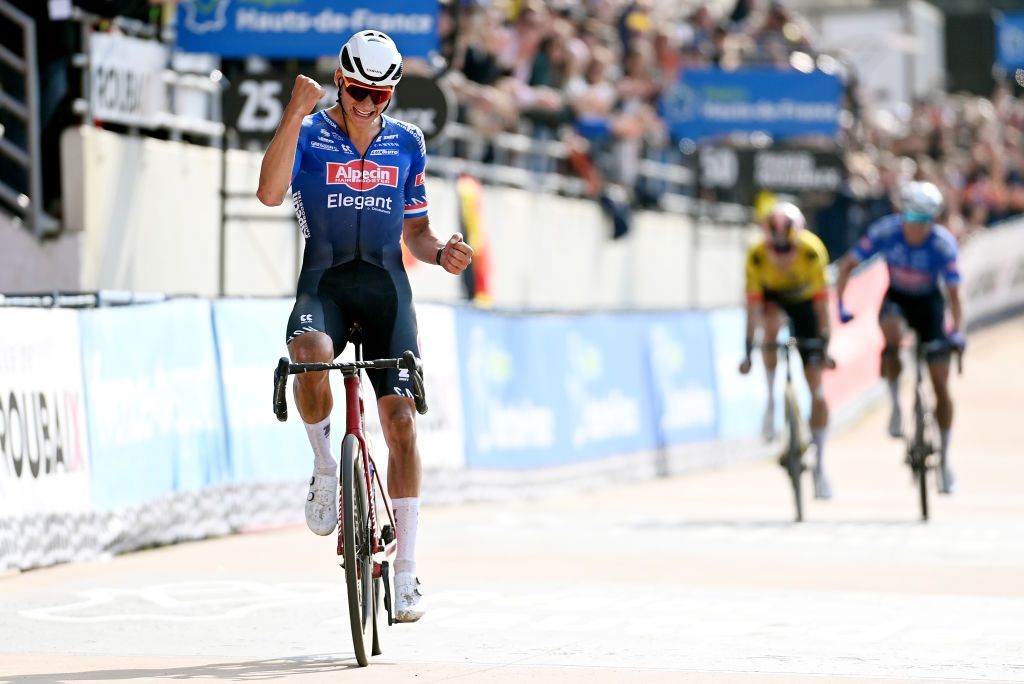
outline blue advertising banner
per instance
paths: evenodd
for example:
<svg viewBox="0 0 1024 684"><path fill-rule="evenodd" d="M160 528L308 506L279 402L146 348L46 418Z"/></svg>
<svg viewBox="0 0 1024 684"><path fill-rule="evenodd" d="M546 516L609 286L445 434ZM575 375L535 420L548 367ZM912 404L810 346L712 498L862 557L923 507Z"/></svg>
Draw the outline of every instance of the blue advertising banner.
<svg viewBox="0 0 1024 684"><path fill-rule="evenodd" d="M1024 12L995 12L994 16L996 25L996 63L1004 70L1009 72L1024 67Z"/></svg>
<svg viewBox="0 0 1024 684"><path fill-rule="evenodd" d="M759 434L768 399L766 376L760 353L752 354L752 368L746 376L737 371L743 355L746 325L745 310L737 308L712 311L709 315L715 366L720 439L748 438ZM780 355L774 381L774 424L777 432L783 425L785 369ZM805 416L809 415L810 398L798 353L793 355L793 373L798 399ZM787 334L784 326L780 333L780 341Z"/></svg>
<svg viewBox="0 0 1024 684"><path fill-rule="evenodd" d="M808 73L766 69L747 69L732 71L713 69L684 70L679 82L664 95L661 102L662 112L674 137L697 140L736 133L764 132L779 138L814 134L832 136L838 133L838 120L841 109L842 84L838 77L821 72Z"/></svg>
<svg viewBox="0 0 1024 684"><path fill-rule="evenodd" d="M652 316L645 321L646 350L652 390L654 394L657 437L659 445L669 445L715 439L718 431L717 427L716 382L711 333L707 315L703 312L687 312L671 315Z"/></svg>
<svg viewBox="0 0 1024 684"><path fill-rule="evenodd" d="M555 378L561 380L565 389L568 414L569 444L577 460L652 449L656 444L653 398L650 388L646 345L648 329L642 317L619 314L604 314L570 318L563 346L565 357ZM558 348L552 347L547 353L557 356Z"/></svg>
<svg viewBox="0 0 1024 684"><path fill-rule="evenodd" d="M383 31L392 37L404 57L426 57L438 49L438 0L389 0L385 3L356 0L340 3L335 0L185 0L180 3L177 18L178 48L186 51L214 53L226 57L261 56L271 58L315 58L337 54L345 40L353 33L368 29Z"/></svg>
<svg viewBox="0 0 1024 684"><path fill-rule="evenodd" d="M462 376L467 466L479 468L529 468L558 465L655 447L655 424L651 418L654 403L649 389L643 333L645 329L638 317L603 315L583 317L519 317L464 310L457 317L459 347L465 360Z"/></svg>
<svg viewBox="0 0 1024 684"><path fill-rule="evenodd" d="M97 510L104 511L149 502L174 492L191 491L228 481L230 472L226 451L219 376L208 301L179 300L158 304L82 311L80 321L82 362L88 418L94 504Z"/></svg>
<svg viewBox="0 0 1024 684"><path fill-rule="evenodd" d="M238 300L224 299L213 302L213 320L219 357L229 456L234 482L275 482L289 480L301 480L308 477L312 459L307 436L289 393L289 421L280 423L272 413L272 385L273 371L278 358L288 355L284 340L285 326L293 304L293 300Z"/></svg>

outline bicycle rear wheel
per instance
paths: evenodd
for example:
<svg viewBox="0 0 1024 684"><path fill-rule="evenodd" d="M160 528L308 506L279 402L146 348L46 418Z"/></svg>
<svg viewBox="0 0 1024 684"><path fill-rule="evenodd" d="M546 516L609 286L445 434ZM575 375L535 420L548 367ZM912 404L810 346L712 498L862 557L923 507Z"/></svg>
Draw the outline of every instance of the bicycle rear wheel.
<svg viewBox="0 0 1024 684"><path fill-rule="evenodd" d="M796 511L796 522L803 522L803 509L801 483L803 468L802 456L803 452L802 436L800 426L800 414L794 393L791 388L787 388L785 399L785 409L788 439L786 458L786 469L790 479L793 491Z"/></svg>
<svg viewBox="0 0 1024 684"><path fill-rule="evenodd" d="M915 392L915 401L914 410L915 422L914 441L911 447L911 465L917 480L922 521L928 521L929 515L928 486L927 488L928 454L926 423L927 418L922 387L919 382Z"/></svg>
<svg viewBox="0 0 1024 684"><path fill-rule="evenodd" d="M345 435L341 451L342 486L341 509L346 582L353 646L357 662L361 666L368 665L376 617L369 501L361 446L355 435Z"/></svg>

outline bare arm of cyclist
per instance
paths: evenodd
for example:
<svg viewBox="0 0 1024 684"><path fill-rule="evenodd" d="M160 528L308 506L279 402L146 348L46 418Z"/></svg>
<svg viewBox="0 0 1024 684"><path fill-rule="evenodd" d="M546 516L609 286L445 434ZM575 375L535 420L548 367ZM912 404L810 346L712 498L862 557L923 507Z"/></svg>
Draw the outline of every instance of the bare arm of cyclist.
<svg viewBox="0 0 1024 684"><path fill-rule="evenodd" d="M839 263L838 274L836 284L836 292L838 300L842 300L851 274L859 262L855 256L851 253L847 253L841 259Z"/></svg>
<svg viewBox="0 0 1024 684"><path fill-rule="evenodd" d="M763 306L763 300L759 297L752 297L748 295L747 300L746 311L745 353L739 368L739 372L744 375L748 373L751 367L751 353L753 346L754 337L759 324Z"/></svg>
<svg viewBox="0 0 1024 684"><path fill-rule="evenodd" d="M466 243L460 233L453 234L446 244L442 242L430 227L428 218L424 216L404 220L403 228L403 239L408 249L418 260L428 263L438 263L438 251L441 250L439 265L450 273L457 275L463 272L473 260L473 248Z"/></svg>
<svg viewBox="0 0 1024 684"><path fill-rule="evenodd" d="M303 119L309 113L324 94L324 90L316 81L300 74L296 78L291 97L278 128L262 160L257 197L266 206L276 206L282 203L291 183L295 160L296 148Z"/></svg>
<svg viewBox="0 0 1024 684"><path fill-rule="evenodd" d="M963 333L963 316L962 305L958 285L947 285L947 291L952 319L953 331Z"/></svg>

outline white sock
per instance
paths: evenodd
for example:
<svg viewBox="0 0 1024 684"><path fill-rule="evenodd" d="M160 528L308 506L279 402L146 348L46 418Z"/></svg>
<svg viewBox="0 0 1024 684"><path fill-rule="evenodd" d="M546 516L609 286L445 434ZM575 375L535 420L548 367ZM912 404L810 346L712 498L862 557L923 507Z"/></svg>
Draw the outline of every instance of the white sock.
<svg viewBox="0 0 1024 684"><path fill-rule="evenodd" d="M395 518L397 543L396 558L394 566L395 573L415 573L416 569L415 557L419 510L419 497L406 497L391 500Z"/></svg>
<svg viewBox="0 0 1024 684"><path fill-rule="evenodd" d="M812 429L812 440L816 448L816 469L822 472L823 464L824 446L827 434L827 428L823 428L819 429Z"/></svg>
<svg viewBox="0 0 1024 684"><path fill-rule="evenodd" d="M330 415L323 420L315 424L304 423L315 457L315 471L325 474L335 474L337 467L337 463L331 453L330 436Z"/></svg>
<svg viewBox="0 0 1024 684"><path fill-rule="evenodd" d="M948 466L950 463L949 449L951 440L951 430L941 431L941 461Z"/></svg>
<svg viewBox="0 0 1024 684"><path fill-rule="evenodd" d="M766 369L767 384L768 390L768 400L769 406L774 406L774 388L775 368L770 369Z"/></svg>
<svg viewBox="0 0 1024 684"><path fill-rule="evenodd" d="M891 396L893 411L900 411L899 400L899 385L897 379L887 379L887 382Z"/></svg>

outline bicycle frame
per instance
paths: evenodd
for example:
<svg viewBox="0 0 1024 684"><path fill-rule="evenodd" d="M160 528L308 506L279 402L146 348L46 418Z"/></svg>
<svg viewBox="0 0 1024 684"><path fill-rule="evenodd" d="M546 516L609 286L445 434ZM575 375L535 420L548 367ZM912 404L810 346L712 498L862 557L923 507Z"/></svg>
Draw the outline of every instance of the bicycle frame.
<svg viewBox="0 0 1024 684"><path fill-rule="evenodd" d="M370 443L365 436L365 409L360 390L361 386L359 369L354 368L350 371L343 371L346 406L346 435L353 434L359 442L363 456L364 476L366 480L367 492L374 492L373 481L375 480L391 526L395 530L395 521L391 506L371 453ZM374 577L380 577L382 569L381 563L385 560L392 561L396 553L397 541L393 538L382 550L379 545L380 531L377 521L377 506L376 497L371 497L370 506L372 541L372 552L374 556ZM337 554L343 555L342 536L339 532ZM381 551L385 554L383 559L376 557Z"/></svg>

